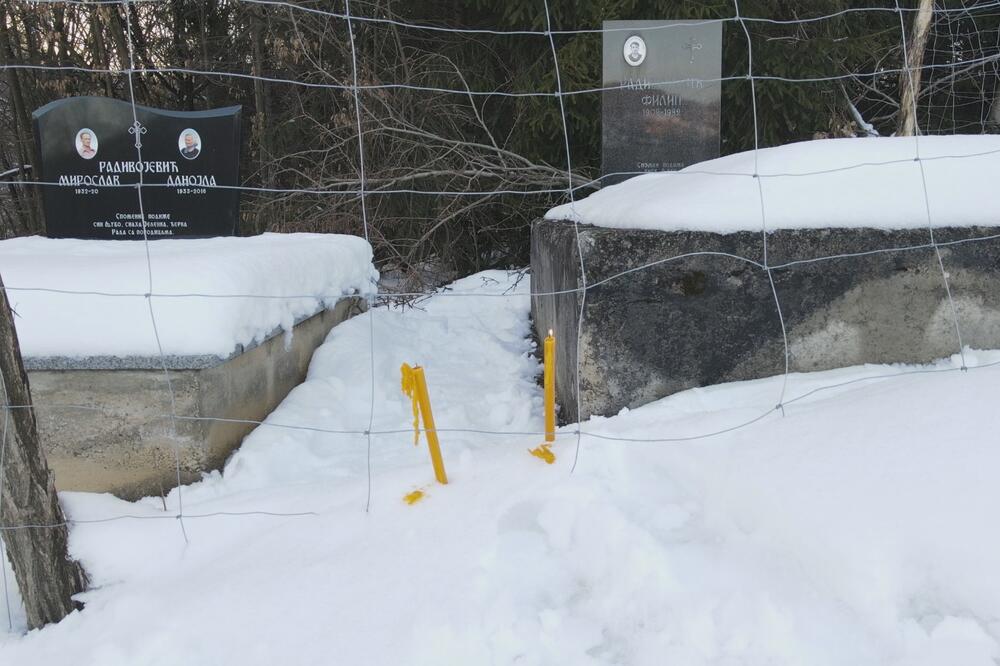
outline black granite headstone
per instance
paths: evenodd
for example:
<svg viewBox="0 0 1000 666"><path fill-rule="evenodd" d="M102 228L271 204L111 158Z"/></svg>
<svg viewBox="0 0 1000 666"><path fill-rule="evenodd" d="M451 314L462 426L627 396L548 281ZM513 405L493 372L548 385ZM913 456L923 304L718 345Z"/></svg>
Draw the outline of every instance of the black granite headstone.
<svg viewBox="0 0 1000 666"><path fill-rule="evenodd" d="M722 22L686 21L605 21L603 27L603 66L602 183L606 185L617 183L642 172L678 170L692 164L719 156Z"/></svg>
<svg viewBox="0 0 1000 666"><path fill-rule="evenodd" d="M134 117L131 103L102 97L75 97L55 101L33 112L34 131L40 163L36 172L40 179L47 232L50 237L136 240L145 238L208 237L236 234L238 225L239 201L240 106L196 112L179 112L136 106ZM136 189L142 179L142 212Z"/></svg>

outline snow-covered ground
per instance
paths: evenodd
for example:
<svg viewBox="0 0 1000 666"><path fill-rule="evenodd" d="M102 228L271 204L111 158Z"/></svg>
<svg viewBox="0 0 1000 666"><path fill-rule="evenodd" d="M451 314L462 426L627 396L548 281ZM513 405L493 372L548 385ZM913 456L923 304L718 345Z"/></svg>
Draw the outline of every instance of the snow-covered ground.
<svg viewBox="0 0 1000 666"><path fill-rule="evenodd" d="M554 208L545 216L616 228L709 231L722 233L762 230L761 194L767 229L795 228L860 227L899 229L927 227L929 207L932 226L996 225L1000 219L1000 199L994 195L995 175L1000 169L1000 135L919 136L919 154L923 165L915 161L918 143L913 137L852 138L810 141L759 150L756 156L750 151L695 164L680 171L645 174L602 189L579 201ZM759 193L755 172L761 176Z"/></svg>
<svg viewBox="0 0 1000 666"><path fill-rule="evenodd" d="M152 303L164 354L229 356L239 346L262 340L279 328L289 329L294 323L349 294L371 294L378 277L372 266L372 249L364 239L343 235L299 234L266 234L247 238L169 239L150 242L148 265L145 243L28 237L0 241L0 270L11 301L23 355L31 357L45 356L84 357L103 355L126 356L156 356L158 352L146 295L150 290L149 277L152 272ZM215 298L211 295L244 295L278 298ZM59 291L126 294L130 296L84 295ZM180 294L202 294L202 297L169 297Z"/></svg>
<svg viewBox="0 0 1000 666"><path fill-rule="evenodd" d="M775 378L688 391L626 413L586 422L574 473L575 427L562 428L551 467L526 453L541 437L472 431L539 432L542 428L539 366L528 340L528 283L496 272L469 277L411 310L379 309L337 327L315 357L308 378L246 442L223 471L183 490L187 545L175 517L178 494L130 504L105 495L63 494L71 518L85 522L128 513L133 519L75 524L70 547L93 577L86 608L53 626L21 636L0 634L0 664L57 666L323 664L574 664L673 664L994 666L1000 655L1000 536L995 526L1000 499L997 392L1000 354L967 351L968 373L953 359L922 368L875 366L788 377L784 415L774 410L784 380ZM424 441L413 447L410 405L398 388L400 363L425 365L451 484L435 485ZM372 331L375 353L374 431L399 430L373 436L370 459L365 437L308 430L365 430L369 427ZM754 424L710 438L671 442L631 442L613 438L682 438L724 429L766 414ZM428 495L411 507L401 498L418 487Z"/></svg>

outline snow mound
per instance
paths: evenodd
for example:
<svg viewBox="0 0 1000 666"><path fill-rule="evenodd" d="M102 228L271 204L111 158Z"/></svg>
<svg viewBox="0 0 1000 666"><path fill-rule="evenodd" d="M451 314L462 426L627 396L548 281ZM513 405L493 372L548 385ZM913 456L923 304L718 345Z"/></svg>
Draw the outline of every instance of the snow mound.
<svg viewBox="0 0 1000 666"><path fill-rule="evenodd" d="M22 352L27 357L158 356L158 349L145 293L153 291L152 306L164 354L229 356L238 346L260 341L279 328L289 330L296 321L313 314L348 294L373 294L378 276L372 265L372 249L365 240L352 236L309 234L266 234L248 238L166 239L148 243L152 277L151 291L145 242L56 239L33 237L0 241L0 270L12 305ZM100 294L58 293L36 289L104 292ZM278 298L253 298L248 295L265 295ZM237 294L239 298L210 297Z"/></svg>
<svg viewBox="0 0 1000 666"><path fill-rule="evenodd" d="M565 204L549 210L545 219L561 219L611 228L702 231L728 233L766 229L861 228L903 229L928 227L928 207L932 227L990 225L1000 224L1000 200L994 195L995 175L1000 169L1000 136L985 135L927 136L919 138L920 162L915 161L918 142L912 137L837 139L812 141L759 150L755 166L754 150L692 165L680 171L645 174L601 190L573 204ZM928 197L925 203L922 183L926 181ZM761 193L764 207L764 221L761 215ZM757 172L762 192L758 192Z"/></svg>
<svg viewBox="0 0 1000 666"><path fill-rule="evenodd" d="M609 418L587 421L575 470L576 425L560 428L552 466L527 454L542 438L540 366L530 351L528 281L494 271L464 280L406 310L379 308L336 327L314 357L308 378L251 437L223 471L184 489L186 544L177 522L178 493L129 503L104 495L65 492L61 497L71 519L70 549L92 575L85 608L55 625L20 636L24 621L13 595L15 633L6 633L0 604L0 663L33 666L349 664L584 666L675 664L698 666L994 666L1000 654L1000 537L994 525L1000 500L997 393L1000 353L965 351L966 373L958 357L927 366L867 366L694 389ZM399 363L424 365L450 483L436 485L424 440L413 446L410 405L399 388ZM690 437L732 428L714 437L672 442L622 441ZM374 332L375 420L370 422L372 360ZM418 487L426 498L410 507L401 498ZM340 431L370 428L374 437Z"/></svg>
<svg viewBox="0 0 1000 666"><path fill-rule="evenodd" d="M378 433L372 436L371 463L382 469L426 463L426 445L413 446L411 401L400 391L401 364L424 366L437 426L447 423L449 445L476 448L504 441L504 437L453 431L463 429L506 432L529 432L542 430L537 360L531 355L534 346L529 323L529 279L501 271L487 271L452 283L442 294L401 309L376 308L333 329L314 354L306 378L266 419L264 424L249 434L227 463L222 478L209 479L185 493L185 502L209 494L244 492L281 484L308 483L321 478L356 479L365 475L369 464L366 429ZM373 364L370 348L376 350Z"/></svg>

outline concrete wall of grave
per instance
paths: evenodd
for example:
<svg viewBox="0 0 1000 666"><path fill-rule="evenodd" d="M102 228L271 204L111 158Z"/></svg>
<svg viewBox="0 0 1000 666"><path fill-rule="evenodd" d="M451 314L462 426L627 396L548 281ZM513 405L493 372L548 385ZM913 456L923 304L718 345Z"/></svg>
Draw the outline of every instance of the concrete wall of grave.
<svg viewBox="0 0 1000 666"><path fill-rule="evenodd" d="M595 415L612 415L688 388L776 375L785 370L785 347L771 283L762 267L737 256L763 263L763 246L761 233L668 232L609 229L580 224L580 242L589 290L532 298L532 314L539 339L551 328L557 332L557 398L563 423ZM768 235L768 261L787 330L790 371L808 372L867 363L924 363L958 353L959 345L940 267L926 229L890 231L873 229L776 230ZM948 276L963 342L971 348L1000 349L1000 227L936 228L935 235ZM537 221L532 230L532 292L541 293L580 289L583 285L573 223L558 221ZM576 410L577 335L581 304L584 308L580 333L580 415ZM715 252L672 259L690 252ZM621 276L623 271L650 266Z"/></svg>
<svg viewBox="0 0 1000 666"><path fill-rule="evenodd" d="M58 490L110 492L129 500L165 492L176 485L175 448L179 451L182 482L196 481L203 472L219 469L252 428L254 424L206 420L177 420L175 430L169 417L171 406L163 370L148 362L145 369L93 369L93 360L77 362L75 370L48 358L43 365L38 359L26 359L33 402L43 406L35 409L41 441ZM167 357L178 415L256 421L263 420L294 387L304 380L313 353L334 326L365 309L364 300L348 297L332 307L296 324L288 349L281 333L233 357L208 363L205 357ZM61 404L93 407L87 410L44 406ZM143 365L133 358L131 366Z"/></svg>

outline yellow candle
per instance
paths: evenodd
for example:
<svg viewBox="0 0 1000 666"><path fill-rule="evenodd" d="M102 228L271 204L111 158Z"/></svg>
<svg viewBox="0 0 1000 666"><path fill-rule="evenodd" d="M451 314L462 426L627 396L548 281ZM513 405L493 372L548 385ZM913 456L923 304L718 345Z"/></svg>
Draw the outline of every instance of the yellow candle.
<svg viewBox="0 0 1000 666"><path fill-rule="evenodd" d="M412 367L405 363L401 366L402 378L401 386L403 391L413 402L415 437L415 445L419 438L417 415L419 413L423 420L425 433L436 478L439 483L444 484L448 482L442 458L423 368L420 366ZM414 496L412 493L406 497Z"/></svg>
<svg viewBox="0 0 1000 666"><path fill-rule="evenodd" d="M545 437L546 442L555 442L555 339L551 328L544 342L544 369L543 373L544 393Z"/></svg>
<svg viewBox="0 0 1000 666"><path fill-rule="evenodd" d="M424 424L425 432L432 460L432 464L437 481L442 484L447 484L448 482L442 458L425 378L423 368L417 365L413 370L416 383L416 394Z"/></svg>

